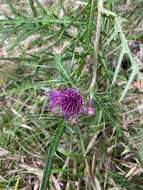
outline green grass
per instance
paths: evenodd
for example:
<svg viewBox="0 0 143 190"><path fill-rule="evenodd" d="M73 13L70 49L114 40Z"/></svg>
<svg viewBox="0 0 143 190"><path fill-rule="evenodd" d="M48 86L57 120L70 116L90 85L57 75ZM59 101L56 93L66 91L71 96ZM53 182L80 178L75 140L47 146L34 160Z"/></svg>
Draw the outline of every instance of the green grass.
<svg viewBox="0 0 143 190"><path fill-rule="evenodd" d="M128 5L126 1L108 1L102 6L102 0L98 2L93 0L82 1L80 6L77 1L67 1L67 5L64 1L55 1L47 6L41 3L37 0L24 1L24 6L21 1L16 1L9 0L0 2L7 6L8 16L4 10L0 10L0 15L6 15L0 21L0 48L5 50L4 55L0 55L0 190L8 189L9 190L27 189L34 187L38 189L46 190L48 185L50 190L57 189L76 190L112 190L114 189L137 190L143 189L142 175L143 171L143 148L142 127L143 125L142 110L133 111L142 103L142 92L132 88L132 83L136 80L142 78L142 60L133 49L129 42L136 40L141 42L143 38L142 32L139 31L141 21L143 17L142 9L143 3L139 0L136 2L130 0ZM62 124L63 118L58 113L45 109L48 105L48 98L44 94L44 89L55 89L61 86L79 88L85 99L88 100L92 97L95 102L96 110L96 115L81 114L80 118L67 120ZM126 55L129 63L129 68L123 69L123 62ZM126 11L121 10L126 7Z"/></svg>

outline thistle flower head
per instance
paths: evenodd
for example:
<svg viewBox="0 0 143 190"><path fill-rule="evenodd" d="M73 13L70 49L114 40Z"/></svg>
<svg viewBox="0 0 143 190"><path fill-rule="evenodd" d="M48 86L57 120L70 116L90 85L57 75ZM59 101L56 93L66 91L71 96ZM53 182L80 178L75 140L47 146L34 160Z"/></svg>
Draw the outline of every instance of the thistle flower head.
<svg viewBox="0 0 143 190"><path fill-rule="evenodd" d="M77 89L71 88L67 88L65 89L60 89L54 90L50 92L50 103L52 107L59 107L63 114L68 117L73 116L77 116L82 112L83 106L83 98L79 91Z"/></svg>
<svg viewBox="0 0 143 190"><path fill-rule="evenodd" d="M74 88L63 88L59 89L52 90L48 93L49 95L50 101L49 103L51 108L55 108L58 107L64 116L69 117L73 116L75 117L80 115L80 113L86 113L90 115L95 115L96 111L95 107L95 103L93 99L90 99L85 101L83 97L80 93L80 91Z"/></svg>

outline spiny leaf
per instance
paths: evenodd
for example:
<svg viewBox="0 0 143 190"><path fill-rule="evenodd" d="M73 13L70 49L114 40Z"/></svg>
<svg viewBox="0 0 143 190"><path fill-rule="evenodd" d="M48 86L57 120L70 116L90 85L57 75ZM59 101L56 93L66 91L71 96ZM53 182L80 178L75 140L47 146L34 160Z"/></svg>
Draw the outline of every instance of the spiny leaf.
<svg viewBox="0 0 143 190"><path fill-rule="evenodd" d="M124 49L122 49L120 54L119 58L115 72L111 86L112 87L114 83L115 83L120 69L121 65L124 55L125 54Z"/></svg>

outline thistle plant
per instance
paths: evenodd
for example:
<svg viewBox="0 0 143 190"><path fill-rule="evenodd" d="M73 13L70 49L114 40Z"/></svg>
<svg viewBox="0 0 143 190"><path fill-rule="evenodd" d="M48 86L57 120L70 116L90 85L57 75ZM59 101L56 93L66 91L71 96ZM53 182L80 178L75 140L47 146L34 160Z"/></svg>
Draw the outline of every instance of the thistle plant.
<svg viewBox="0 0 143 190"><path fill-rule="evenodd" d="M134 1L89 0L85 1L67 0L60 1L28 0L22 1L0 0L0 123L0 189L35 189L48 190L94 189L114 189L139 190L143 189L142 174L143 161L142 114L142 94L138 88L134 89L134 81L142 85L142 80L142 67L141 59L142 51L142 26L141 28L143 2L140 0ZM139 44L137 49L133 52L130 44L133 40ZM124 70L123 63L125 56L129 62L128 66Z"/></svg>

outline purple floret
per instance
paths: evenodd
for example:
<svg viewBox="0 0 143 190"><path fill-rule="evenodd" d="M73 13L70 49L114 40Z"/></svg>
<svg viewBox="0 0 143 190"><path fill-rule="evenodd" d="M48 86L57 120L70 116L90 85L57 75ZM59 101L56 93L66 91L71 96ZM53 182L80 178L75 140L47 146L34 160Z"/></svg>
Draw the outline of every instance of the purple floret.
<svg viewBox="0 0 143 190"><path fill-rule="evenodd" d="M52 107L59 107L64 115L68 117L73 116L77 116L82 112L83 108L83 98L82 96L77 89L71 88L65 88L67 89L62 89L54 90L50 92L50 103Z"/></svg>
<svg viewBox="0 0 143 190"><path fill-rule="evenodd" d="M53 90L49 92L50 100L50 106L52 107L59 106L61 95L61 91L59 90Z"/></svg>

